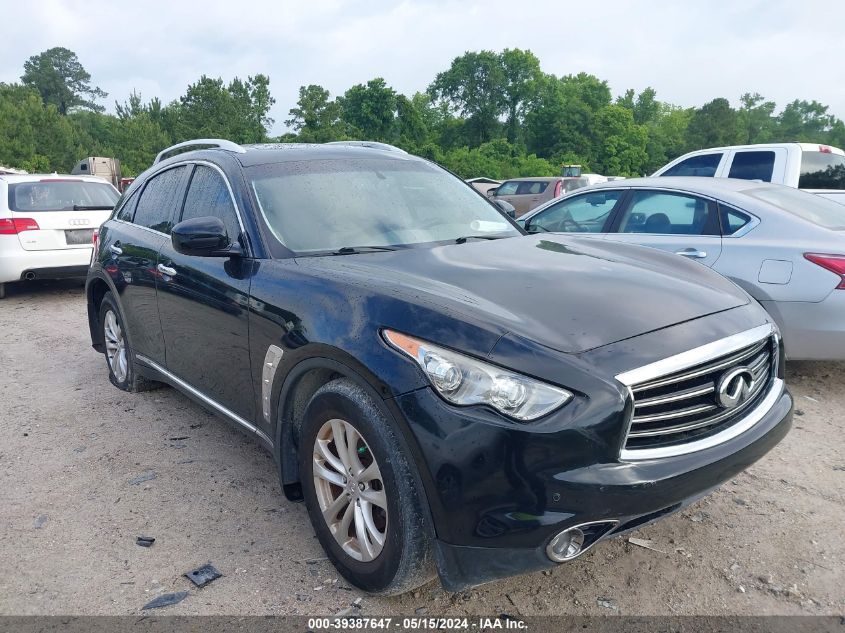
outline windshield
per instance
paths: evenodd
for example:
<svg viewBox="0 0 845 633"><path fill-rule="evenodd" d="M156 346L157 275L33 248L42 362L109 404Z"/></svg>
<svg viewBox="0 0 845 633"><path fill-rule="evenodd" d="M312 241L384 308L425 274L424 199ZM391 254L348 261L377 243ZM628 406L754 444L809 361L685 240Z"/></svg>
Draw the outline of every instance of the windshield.
<svg viewBox="0 0 845 633"><path fill-rule="evenodd" d="M772 204L807 221L829 229L840 230L845 229L845 206L815 194L808 193L785 186L746 189L743 193Z"/></svg>
<svg viewBox="0 0 845 633"><path fill-rule="evenodd" d="M10 211L31 212L54 211L72 211L79 207L90 207L113 208L119 197L119 193L110 184L75 180L42 180L31 182L13 183L8 186L8 202Z"/></svg>
<svg viewBox="0 0 845 633"><path fill-rule="evenodd" d="M355 159L295 161L257 166L246 171L265 220L276 238L291 251L303 253L370 246L403 246L460 239L466 237L506 237L520 234L516 228L469 186L447 172L423 161L402 159Z"/></svg>

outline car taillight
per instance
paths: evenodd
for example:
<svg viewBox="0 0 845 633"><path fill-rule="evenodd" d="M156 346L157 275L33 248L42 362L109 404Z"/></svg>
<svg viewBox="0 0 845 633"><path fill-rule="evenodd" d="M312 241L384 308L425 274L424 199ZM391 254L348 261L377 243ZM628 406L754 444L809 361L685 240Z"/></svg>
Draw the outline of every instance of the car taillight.
<svg viewBox="0 0 845 633"><path fill-rule="evenodd" d="M804 257L808 260L836 274L840 275L840 282L836 289L845 289L845 255L827 254L805 253Z"/></svg>
<svg viewBox="0 0 845 633"><path fill-rule="evenodd" d="M17 234L23 231L39 230L39 226L35 220L30 218L0 218L0 234L10 235Z"/></svg>
<svg viewBox="0 0 845 633"><path fill-rule="evenodd" d="M557 181L555 186L554 195L555 198L561 196L562 181Z"/></svg>
<svg viewBox="0 0 845 633"><path fill-rule="evenodd" d="M94 229L92 233L92 244L95 251L98 250L99 234L99 229Z"/></svg>

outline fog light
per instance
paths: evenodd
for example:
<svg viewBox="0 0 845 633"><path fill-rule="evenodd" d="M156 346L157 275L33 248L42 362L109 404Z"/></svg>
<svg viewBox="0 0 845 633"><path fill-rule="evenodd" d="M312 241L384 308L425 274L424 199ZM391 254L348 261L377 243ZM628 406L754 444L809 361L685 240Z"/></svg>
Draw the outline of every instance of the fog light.
<svg viewBox="0 0 845 633"><path fill-rule="evenodd" d="M585 535L583 531L577 527L565 530L561 532L552 539L546 548L546 552L550 559L556 562L564 562L572 559L578 556L582 551L584 545Z"/></svg>

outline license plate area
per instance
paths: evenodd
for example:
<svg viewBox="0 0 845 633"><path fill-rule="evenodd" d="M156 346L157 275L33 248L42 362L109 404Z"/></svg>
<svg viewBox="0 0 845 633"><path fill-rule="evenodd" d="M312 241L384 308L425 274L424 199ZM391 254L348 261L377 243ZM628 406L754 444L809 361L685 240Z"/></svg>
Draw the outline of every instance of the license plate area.
<svg viewBox="0 0 845 633"><path fill-rule="evenodd" d="M68 245L89 245L92 243L93 233L93 229L73 229L73 230L64 230L66 243Z"/></svg>

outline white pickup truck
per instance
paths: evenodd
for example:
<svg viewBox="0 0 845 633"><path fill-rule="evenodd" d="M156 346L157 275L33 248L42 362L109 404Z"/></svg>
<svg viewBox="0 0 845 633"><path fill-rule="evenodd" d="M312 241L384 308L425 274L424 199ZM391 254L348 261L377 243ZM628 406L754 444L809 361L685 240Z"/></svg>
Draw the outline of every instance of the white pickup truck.
<svg viewBox="0 0 845 633"><path fill-rule="evenodd" d="M806 143L773 143L712 148L691 152L676 159L655 172L653 176L685 176L728 177L777 183L815 193L845 205L845 150L830 146Z"/></svg>

